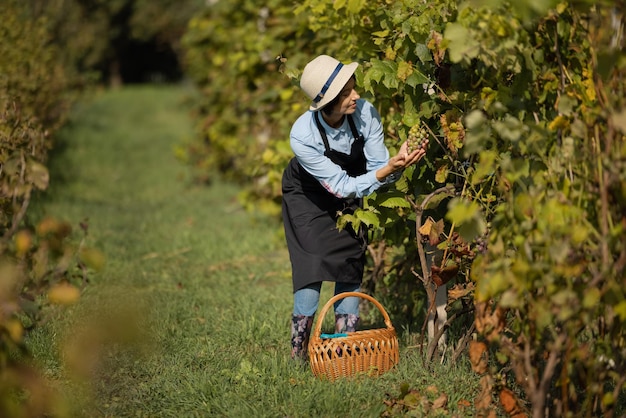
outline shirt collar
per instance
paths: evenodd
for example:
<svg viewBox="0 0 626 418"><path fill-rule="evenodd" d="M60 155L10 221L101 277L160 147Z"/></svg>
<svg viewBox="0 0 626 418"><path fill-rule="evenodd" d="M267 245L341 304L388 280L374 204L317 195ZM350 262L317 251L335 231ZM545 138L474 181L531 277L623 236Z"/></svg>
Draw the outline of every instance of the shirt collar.
<svg viewBox="0 0 626 418"><path fill-rule="evenodd" d="M320 121L327 134L327 137L335 139L338 139L341 133L343 133L347 128L349 132L347 117L348 116L344 116L342 123L338 128L331 127L320 114Z"/></svg>

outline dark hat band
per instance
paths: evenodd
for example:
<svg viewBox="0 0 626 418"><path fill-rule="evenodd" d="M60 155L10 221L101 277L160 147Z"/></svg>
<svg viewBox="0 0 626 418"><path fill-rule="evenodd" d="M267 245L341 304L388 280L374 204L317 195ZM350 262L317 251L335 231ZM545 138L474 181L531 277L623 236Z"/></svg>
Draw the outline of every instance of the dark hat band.
<svg viewBox="0 0 626 418"><path fill-rule="evenodd" d="M324 95L338 74L343 66L343 64L339 63L323 87L320 92L313 100L314 103L318 103L324 96Z"/></svg>

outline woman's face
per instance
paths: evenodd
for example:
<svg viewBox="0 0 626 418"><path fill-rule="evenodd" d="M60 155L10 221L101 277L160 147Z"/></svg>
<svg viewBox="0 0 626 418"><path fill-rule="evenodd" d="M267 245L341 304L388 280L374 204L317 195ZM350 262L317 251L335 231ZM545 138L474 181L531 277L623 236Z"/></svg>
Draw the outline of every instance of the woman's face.
<svg viewBox="0 0 626 418"><path fill-rule="evenodd" d="M338 113L343 115L350 114L354 113L356 109L356 102L360 97L358 93L356 92L355 87L356 82L353 76L344 87L341 91L338 96L338 101L332 110L333 115Z"/></svg>

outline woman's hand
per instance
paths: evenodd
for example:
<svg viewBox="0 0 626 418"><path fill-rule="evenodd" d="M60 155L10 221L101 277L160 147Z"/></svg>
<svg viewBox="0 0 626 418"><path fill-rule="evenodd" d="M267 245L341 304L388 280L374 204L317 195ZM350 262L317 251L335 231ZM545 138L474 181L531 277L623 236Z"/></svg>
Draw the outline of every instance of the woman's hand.
<svg viewBox="0 0 626 418"><path fill-rule="evenodd" d="M426 153L426 148L428 144L428 140L425 140L420 148L410 153L408 151L408 143L405 141L401 146L400 150L396 156L390 158L386 166L376 171L376 176L379 181L383 181L388 176L395 172L414 164L422 158L423 158Z"/></svg>
<svg viewBox="0 0 626 418"><path fill-rule="evenodd" d="M422 158L423 158L426 153L426 148L428 144L428 140L424 140L421 147L409 154L407 140L403 143L397 155L389 159L388 165L394 172L402 169L414 164Z"/></svg>

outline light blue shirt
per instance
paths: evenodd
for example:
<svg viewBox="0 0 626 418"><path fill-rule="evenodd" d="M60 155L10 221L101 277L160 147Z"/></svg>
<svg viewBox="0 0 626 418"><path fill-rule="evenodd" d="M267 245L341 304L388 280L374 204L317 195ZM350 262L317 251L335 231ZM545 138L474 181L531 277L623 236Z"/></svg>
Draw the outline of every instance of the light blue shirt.
<svg viewBox="0 0 626 418"><path fill-rule="evenodd" d="M394 173L381 182L376 179L376 171L386 165L389 159L389 153L384 143L384 135L380 115L372 104L360 98L357 102L356 110L352 116L357 130L364 138L364 152L366 160L366 173L356 177L349 176L347 172L324 155L325 149L324 143L315 121L314 112L308 111L299 117L291 128L290 141L291 147L301 166L315 178L332 194L341 198L362 197L370 194L385 184L391 183L399 177L399 173ZM352 134L348 121L345 117L342 125L338 128L334 128L328 125L320 114L320 120L327 136L330 148L346 154L350 154L352 145L355 140Z"/></svg>

